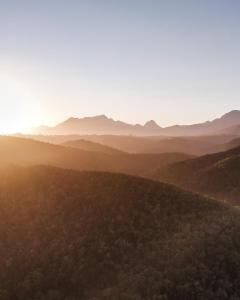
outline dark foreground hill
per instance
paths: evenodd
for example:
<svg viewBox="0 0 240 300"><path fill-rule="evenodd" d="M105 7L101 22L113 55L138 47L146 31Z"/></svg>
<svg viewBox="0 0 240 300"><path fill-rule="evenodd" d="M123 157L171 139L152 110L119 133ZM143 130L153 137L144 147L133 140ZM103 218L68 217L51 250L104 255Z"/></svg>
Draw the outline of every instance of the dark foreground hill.
<svg viewBox="0 0 240 300"><path fill-rule="evenodd" d="M82 173L45 167L34 167L26 169L12 169L0 173L0 299L5 300L65 300L98 299L123 300L168 299L175 300L198 299L240 299L240 219L238 211L215 201L183 191L172 186L144 179L115 174L101 173Z"/></svg>
<svg viewBox="0 0 240 300"><path fill-rule="evenodd" d="M178 163L174 163L162 168L155 173L153 177L158 180L169 182L187 189L210 195L226 201L230 201L236 204L240 205L240 147L235 148L227 151L204 156Z"/></svg>
<svg viewBox="0 0 240 300"><path fill-rule="evenodd" d="M79 149L35 141L34 140L21 138L0 136L0 165L12 164L25 166L38 165L49 165L64 168L82 170L119 172L137 175L145 175L157 168L172 162L183 160L192 157L183 153L148 154L125 154L125 153L116 156L97 151L87 151Z"/></svg>

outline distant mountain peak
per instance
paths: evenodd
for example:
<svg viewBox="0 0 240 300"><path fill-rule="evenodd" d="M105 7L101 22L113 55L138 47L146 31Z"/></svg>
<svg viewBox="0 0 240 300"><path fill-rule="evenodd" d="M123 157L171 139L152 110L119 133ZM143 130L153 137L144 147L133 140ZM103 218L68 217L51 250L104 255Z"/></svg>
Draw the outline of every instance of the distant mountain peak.
<svg viewBox="0 0 240 300"><path fill-rule="evenodd" d="M79 118L77 117L70 117L68 118L64 121L61 123L66 122L71 122L79 120Z"/></svg>
<svg viewBox="0 0 240 300"><path fill-rule="evenodd" d="M144 125L144 128L152 129L155 130L153 129L158 129L161 127L153 120L149 120L151 121L147 121Z"/></svg>
<svg viewBox="0 0 240 300"><path fill-rule="evenodd" d="M235 117L239 118L240 116L240 110L233 110L225 114L220 118L222 119L231 118L235 118Z"/></svg>
<svg viewBox="0 0 240 300"><path fill-rule="evenodd" d="M98 115L90 117L87 118L89 119L93 119L104 120L108 120L109 119L106 115L102 114L103 115Z"/></svg>
<svg viewBox="0 0 240 300"><path fill-rule="evenodd" d="M75 117L71 117L67 119L66 120L59 124L58 123L58 127L60 125L71 124L75 124L79 119Z"/></svg>

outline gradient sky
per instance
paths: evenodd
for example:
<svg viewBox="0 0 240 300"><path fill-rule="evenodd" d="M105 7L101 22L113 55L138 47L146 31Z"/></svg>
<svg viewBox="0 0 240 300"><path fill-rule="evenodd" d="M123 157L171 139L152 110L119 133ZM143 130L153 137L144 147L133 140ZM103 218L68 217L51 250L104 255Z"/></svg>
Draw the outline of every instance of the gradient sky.
<svg viewBox="0 0 240 300"><path fill-rule="evenodd" d="M103 114L132 123L143 123L152 118L163 126L175 124L188 124L215 118L231 110L240 108L240 59L240 1L236 0L167 0L163 1L159 0L94 0L28 0L0 0L0 131L9 131L43 123L52 125L71 116L87 116Z"/></svg>

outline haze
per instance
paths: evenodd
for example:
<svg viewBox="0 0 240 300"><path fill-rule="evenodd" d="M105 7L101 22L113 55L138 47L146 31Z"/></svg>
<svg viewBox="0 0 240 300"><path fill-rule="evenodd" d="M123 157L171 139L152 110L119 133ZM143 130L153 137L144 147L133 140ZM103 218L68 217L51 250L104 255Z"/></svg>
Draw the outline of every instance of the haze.
<svg viewBox="0 0 240 300"><path fill-rule="evenodd" d="M217 300L240 300L240 109L239 105L240 1L230 0L100 0L0 0L0 246L0 300Z"/></svg>
<svg viewBox="0 0 240 300"><path fill-rule="evenodd" d="M53 125L70 116L82 117L102 114L131 123L143 123L152 118L162 126L176 124L189 124L213 119L233 109L238 109L240 88L238 82L240 67L238 63L240 47L239 39L240 29L239 13L240 3L236 1L71 1L21 1L0 1L0 33L1 37L0 58L0 101L1 105L0 118L0 132L20 131L25 128L41 124Z"/></svg>

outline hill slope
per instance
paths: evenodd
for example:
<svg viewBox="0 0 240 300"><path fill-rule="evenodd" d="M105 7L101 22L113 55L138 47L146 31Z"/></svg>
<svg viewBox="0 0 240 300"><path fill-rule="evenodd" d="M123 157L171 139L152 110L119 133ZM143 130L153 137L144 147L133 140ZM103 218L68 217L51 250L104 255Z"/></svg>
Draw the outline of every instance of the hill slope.
<svg viewBox="0 0 240 300"><path fill-rule="evenodd" d="M91 136L83 136L82 138L87 140L106 145L119 149L122 151L133 153L166 153L175 152L186 153L192 155L203 155L209 153L216 152L215 149L221 145L227 143L236 137L232 136L212 136L190 137L146 137L124 136L110 136L112 135L104 136L93 135ZM54 136L38 137L34 136L32 137L37 139L40 138L44 140L45 138L51 141L55 141L59 138L63 138L62 136L58 137ZM79 139L79 137L75 137L75 138ZM67 136L64 137L66 140Z"/></svg>
<svg viewBox="0 0 240 300"><path fill-rule="evenodd" d="M212 150L213 150L212 153L221 152L229 150L235 148L240 147L240 138L238 137L233 137L235 138L232 138L228 141L224 141L226 142L222 143L214 146Z"/></svg>
<svg viewBox="0 0 240 300"><path fill-rule="evenodd" d="M230 142L225 144L226 150L238 147L240 147L240 138L237 138L230 141Z"/></svg>
<svg viewBox="0 0 240 300"><path fill-rule="evenodd" d="M124 152L133 153L163 153L178 152L193 155L202 155L217 152L221 150L227 150L223 144L225 144L236 138L238 136L225 135L205 136L173 137L154 136L144 137L112 135L44 135L22 135L20 134L16 137L23 137L53 144L62 144L70 141L71 142L82 139L110 147Z"/></svg>
<svg viewBox="0 0 240 300"><path fill-rule="evenodd" d="M235 148L227 151L204 156L182 162L170 164L169 166L164 167L156 172L153 177L157 179L178 185L187 189L214 196L220 199L231 201L240 205L240 147Z"/></svg>
<svg viewBox="0 0 240 300"><path fill-rule="evenodd" d="M151 154L122 154L117 156L94 151L88 151L57 145L50 144L27 139L12 137L0 137L0 161L1 165L12 164L27 166L32 165L48 165L70 169L120 172L138 175L144 175L157 168L171 162L183 160L189 158L189 155L181 153Z"/></svg>
<svg viewBox="0 0 240 300"><path fill-rule="evenodd" d="M83 139L79 139L81 140L74 140L65 142L61 145L71 147L87 151L92 151L99 152L112 155L116 155L123 154L123 151L98 143L90 141Z"/></svg>
<svg viewBox="0 0 240 300"><path fill-rule="evenodd" d="M240 134L240 124L232 126L231 126L220 131L219 134L231 135L235 135L239 136Z"/></svg>
<svg viewBox="0 0 240 300"><path fill-rule="evenodd" d="M237 299L240 295L239 283L240 277L240 220L238 211L212 200L180 190L172 186L144 179L115 174L99 173L82 173L43 167L24 169L13 169L0 173L1 196L0 201L0 291L1 299L27 300L102 299L169 299L173 300L198 299Z"/></svg>

